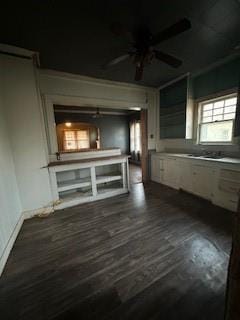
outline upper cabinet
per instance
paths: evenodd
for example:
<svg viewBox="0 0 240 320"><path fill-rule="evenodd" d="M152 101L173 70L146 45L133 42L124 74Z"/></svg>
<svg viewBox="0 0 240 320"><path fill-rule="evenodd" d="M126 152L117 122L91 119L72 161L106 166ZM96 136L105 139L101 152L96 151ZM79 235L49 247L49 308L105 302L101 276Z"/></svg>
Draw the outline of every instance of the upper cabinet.
<svg viewBox="0 0 240 320"><path fill-rule="evenodd" d="M166 139L185 138L186 134L186 113L187 103L188 81L187 77L165 87L160 90L160 113L159 111L160 119L160 139Z"/></svg>
<svg viewBox="0 0 240 320"><path fill-rule="evenodd" d="M240 57L236 57L217 66L212 67L200 73L192 74L178 80L172 83L167 84L159 89L159 99L160 103L159 108L159 115L160 139L196 139L196 129L198 116L196 107L198 103L230 94L236 94L238 91L238 105L236 114L236 118L234 130L234 136L240 136L240 119L239 94L240 76L239 72L240 68Z"/></svg>

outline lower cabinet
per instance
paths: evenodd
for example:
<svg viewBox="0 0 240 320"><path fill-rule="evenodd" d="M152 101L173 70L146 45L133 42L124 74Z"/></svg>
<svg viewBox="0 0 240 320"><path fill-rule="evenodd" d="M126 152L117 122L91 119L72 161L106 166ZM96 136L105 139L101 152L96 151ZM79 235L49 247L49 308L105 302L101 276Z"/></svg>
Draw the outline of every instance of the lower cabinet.
<svg viewBox="0 0 240 320"><path fill-rule="evenodd" d="M192 192L193 190L193 177L192 166L190 162L185 160L181 160L180 158L179 163L179 168L181 175L180 173L179 183L179 187L183 190L187 191L188 192Z"/></svg>
<svg viewBox="0 0 240 320"><path fill-rule="evenodd" d="M180 168L179 167L178 162L176 158L168 158L163 160L163 183L173 188L178 189L179 187Z"/></svg>
<svg viewBox="0 0 240 320"><path fill-rule="evenodd" d="M152 156L151 159L151 180L156 182L163 183L164 183L163 180L163 161L164 161L163 159L156 156Z"/></svg>
<svg viewBox="0 0 240 320"><path fill-rule="evenodd" d="M212 198L213 188L214 170L210 167L205 166L201 165L194 165L189 161L179 160L179 168L180 172L179 187L184 190L209 200Z"/></svg>
<svg viewBox="0 0 240 320"><path fill-rule="evenodd" d="M211 200L213 193L213 188L214 170L210 167L199 165L193 165L192 168L192 192L197 195L206 199Z"/></svg>
<svg viewBox="0 0 240 320"><path fill-rule="evenodd" d="M152 156L151 176L152 180L169 186L176 189L180 188L186 191L211 201L215 204L235 212L237 209L238 200L240 193L240 170L235 170L227 169L226 165L213 163L206 163L206 161L201 161L165 156Z"/></svg>
<svg viewBox="0 0 240 320"><path fill-rule="evenodd" d="M236 211L237 209L240 187L240 171L229 170L225 169L220 169L219 174L216 185L213 200L214 204L216 204L232 211Z"/></svg>

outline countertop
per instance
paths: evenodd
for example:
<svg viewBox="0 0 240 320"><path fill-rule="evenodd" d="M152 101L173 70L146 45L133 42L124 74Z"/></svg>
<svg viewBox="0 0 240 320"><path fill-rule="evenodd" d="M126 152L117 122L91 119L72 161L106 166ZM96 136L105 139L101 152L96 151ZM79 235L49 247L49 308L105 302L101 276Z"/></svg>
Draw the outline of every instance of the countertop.
<svg viewBox="0 0 240 320"><path fill-rule="evenodd" d="M163 155L163 156L176 157L188 159L197 160L209 161L211 162L226 163L231 164L240 165L240 158L223 157L218 159L211 158L207 158L203 156L190 156L190 154L180 153L155 153L160 156Z"/></svg>
<svg viewBox="0 0 240 320"><path fill-rule="evenodd" d="M125 159L131 157L127 155L119 155L117 156L111 156L103 157L99 157L84 159L79 159L65 160L61 160L50 162L48 165L48 167L58 166L63 165L79 163L84 163L100 161L109 160Z"/></svg>

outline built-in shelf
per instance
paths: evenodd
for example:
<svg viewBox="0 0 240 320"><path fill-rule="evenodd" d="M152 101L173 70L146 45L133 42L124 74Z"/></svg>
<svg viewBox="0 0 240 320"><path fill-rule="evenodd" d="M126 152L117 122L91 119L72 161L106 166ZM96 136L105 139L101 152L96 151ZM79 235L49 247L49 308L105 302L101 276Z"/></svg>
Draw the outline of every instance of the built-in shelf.
<svg viewBox="0 0 240 320"><path fill-rule="evenodd" d="M121 180L122 178L122 177L121 173L113 173L111 174L98 175L96 178L96 183L98 184L110 182L115 181Z"/></svg>
<svg viewBox="0 0 240 320"><path fill-rule="evenodd" d="M117 192L123 189L123 186L121 182L119 181L108 181L110 182L99 184L97 186L97 194L103 194L108 193Z"/></svg>
<svg viewBox="0 0 240 320"><path fill-rule="evenodd" d="M93 196L92 195L92 191L90 190L85 191L81 191L77 190L79 191L75 191L67 193L60 193L59 196L60 200L69 201L74 200L80 198L84 198Z"/></svg>
<svg viewBox="0 0 240 320"><path fill-rule="evenodd" d="M77 179L64 181L58 182L58 192L61 192L74 189L87 187L91 186L91 181L89 179L91 178L80 178L82 179Z"/></svg>
<svg viewBox="0 0 240 320"><path fill-rule="evenodd" d="M118 193L124 189L121 187L117 188L111 187L113 188L107 187L105 188L100 188L102 189L98 190L98 194L107 194L114 193L114 192Z"/></svg>
<svg viewBox="0 0 240 320"><path fill-rule="evenodd" d="M61 165L51 166L49 168L52 190L54 197L55 204L54 205L54 209L62 209L76 205L123 194L128 192L129 188L128 157L126 156L117 156L119 157L100 158L93 161L76 162L65 163Z"/></svg>

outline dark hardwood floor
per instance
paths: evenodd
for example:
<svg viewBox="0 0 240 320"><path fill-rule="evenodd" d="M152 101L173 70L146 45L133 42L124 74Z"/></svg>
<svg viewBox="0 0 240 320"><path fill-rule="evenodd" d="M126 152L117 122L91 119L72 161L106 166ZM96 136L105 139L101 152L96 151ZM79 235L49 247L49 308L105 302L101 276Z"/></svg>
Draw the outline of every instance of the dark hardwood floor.
<svg viewBox="0 0 240 320"><path fill-rule="evenodd" d="M134 184L130 194L59 211L46 218L35 218L25 221L8 261L4 272L0 280L0 317L4 320L49 319L54 320L73 319L93 319L170 320L174 319L215 320L223 320L225 287L231 239L232 214L196 197L153 183L145 184Z"/></svg>
<svg viewBox="0 0 240 320"><path fill-rule="evenodd" d="M132 184L141 183L142 181L142 172L141 165L137 165L132 163L129 164L129 168L130 184Z"/></svg>

